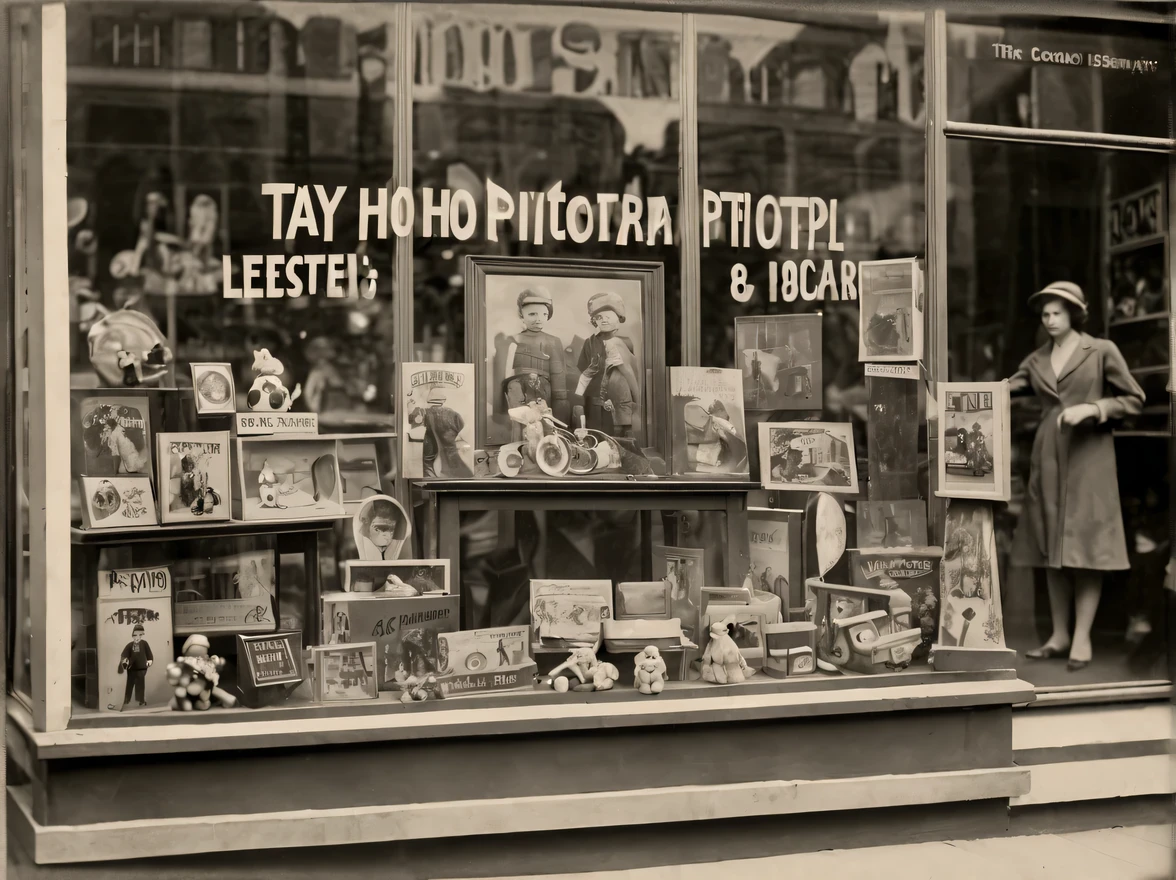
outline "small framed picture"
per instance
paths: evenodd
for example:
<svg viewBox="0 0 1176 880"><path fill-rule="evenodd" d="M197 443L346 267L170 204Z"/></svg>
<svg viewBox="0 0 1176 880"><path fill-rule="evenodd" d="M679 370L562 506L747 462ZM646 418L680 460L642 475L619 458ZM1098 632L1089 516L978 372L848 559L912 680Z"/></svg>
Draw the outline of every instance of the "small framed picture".
<svg viewBox="0 0 1176 880"><path fill-rule="evenodd" d="M859 262L859 362L918 361L923 354L923 275L917 259L911 258Z"/></svg>
<svg viewBox="0 0 1176 880"><path fill-rule="evenodd" d="M233 414L236 410L236 396L232 368L229 363L191 363L191 373L197 416L207 416Z"/></svg>
<svg viewBox="0 0 1176 880"><path fill-rule="evenodd" d="M851 423L803 422L761 423L759 427L760 474L763 486L768 490L815 491L856 494L859 490L852 427Z"/></svg>
<svg viewBox="0 0 1176 880"><path fill-rule="evenodd" d="M935 493L942 497L986 499L1007 501L1011 496L1011 475L1009 469L1011 454L1011 435L1009 429L1009 395L1007 382L986 383L940 383L939 449L939 487Z"/></svg>
<svg viewBox="0 0 1176 880"><path fill-rule="evenodd" d="M377 699L376 654L376 642L360 642L337 645L312 646L311 653L314 670L314 700L321 702Z"/></svg>
<svg viewBox="0 0 1176 880"><path fill-rule="evenodd" d="M449 559L403 559L381 561L349 560L345 562L344 591L358 593L375 593L396 598L409 598L450 594L450 578Z"/></svg>
<svg viewBox="0 0 1176 880"><path fill-rule="evenodd" d="M822 312L810 314L755 316L740 316L735 318L735 364L741 369L745 408L749 413L785 410L820 410L822 406Z"/></svg>
<svg viewBox="0 0 1176 880"><path fill-rule="evenodd" d="M672 615L672 600L669 579L656 580L658 581L624 582L618 583L616 589L616 609L615 616L617 620L636 619L653 619L668 620Z"/></svg>

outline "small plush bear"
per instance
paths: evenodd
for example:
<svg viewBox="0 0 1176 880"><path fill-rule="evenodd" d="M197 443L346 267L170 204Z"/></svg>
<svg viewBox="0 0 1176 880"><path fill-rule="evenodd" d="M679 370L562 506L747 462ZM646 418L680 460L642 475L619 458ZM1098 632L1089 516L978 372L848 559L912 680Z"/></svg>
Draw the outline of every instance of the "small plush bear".
<svg viewBox="0 0 1176 880"><path fill-rule="evenodd" d="M703 654L701 672L702 679L709 682L722 684L742 682L755 673L749 667L728 631L729 619L710 624L710 639Z"/></svg>
<svg viewBox="0 0 1176 880"><path fill-rule="evenodd" d="M635 657L634 685L641 694L654 695L661 693L664 688L667 671L667 666L657 647L653 646L648 646Z"/></svg>
<svg viewBox="0 0 1176 880"><path fill-rule="evenodd" d="M184 643L181 656L167 667L167 681L175 690L169 705L172 710L181 711L208 710L214 697L223 707L232 708L237 702L235 697L218 687L220 673L226 664L223 659L209 653L210 644L206 636L193 633Z"/></svg>

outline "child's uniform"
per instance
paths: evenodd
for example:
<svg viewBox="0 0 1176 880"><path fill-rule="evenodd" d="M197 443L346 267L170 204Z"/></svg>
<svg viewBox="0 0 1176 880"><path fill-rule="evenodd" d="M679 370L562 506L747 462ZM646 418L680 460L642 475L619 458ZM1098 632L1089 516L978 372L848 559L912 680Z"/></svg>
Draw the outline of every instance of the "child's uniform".
<svg viewBox="0 0 1176 880"><path fill-rule="evenodd" d="M509 366L514 373L504 381L504 392L508 409L533 401L545 400L560 421L566 421L568 400L563 345L557 337L542 331L532 331L523 329L512 338L516 346L513 361Z"/></svg>
<svg viewBox="0 0 1176 880"><path fill-rule="evenodd" d="M576 392L584 398L587 427L623 437L632 437L634 420L640 396L640 388L637 378L637 364L632 340L613 331L606 337L598 332L589 337L584 344L578 363L582 375ZM588 304L590 318L606 309L615 312L620 320L624 322L624 304L618 295L610 293L601 293L590 298ZM607 364L610 358L620 364ZM604 418L607 411L611 414L611 419Z"/></svg>
<svg viewBox="0 0 1176 880"><path fill-rule="evenodd" d="M141 639L139 642L131 641L124 647L120 659L120 669L125 671L127 678L123 706L129 703L133 695L140 705L145 703L146 674L153 657L150 646L146 641Z"/></svg>

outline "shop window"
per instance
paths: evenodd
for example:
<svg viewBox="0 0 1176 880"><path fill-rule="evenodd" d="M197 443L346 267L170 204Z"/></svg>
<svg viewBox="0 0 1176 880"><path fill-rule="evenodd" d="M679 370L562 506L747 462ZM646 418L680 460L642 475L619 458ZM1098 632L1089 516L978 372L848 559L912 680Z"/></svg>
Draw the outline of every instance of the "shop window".
<svg viewBox="0 0 1176 880"><path fill-rule="evenodd" d="M1169 138L1169 106L1173 83L1171 45L1164 28L1127 21L1051 18L963 18L948 25L948 57L949 117L955 121L1010 126Z"/></svg>
<svg viewBox="0 0 1176 880"><path fill-rule="evenodd" d="M1071 430L1068 457L1057 475L1065 480L1066 495L1050 476L1053 428L1059 409L1035 395L1013 400L1013 501L997 517L997 546L1001 562L1006 628L1011 646L1018 649L1020 674L1040 687L1163 678L1166 639L1163 597L1164 567L1169 554L1169 278L1165 156L990 141L954 140L948 142L952 198L947 251L952 282L948 291L949 360L951 380L996 381L1013 375L1032 352L1052 343L1027 297L1057 281L1074 282L1084 294L1088 317L1081 331L1115 345L1115 364L1099 357L1072 371L1067 364L1058 385L1067 406L1084 404L1071 377L1098 364L1104 396L1124 396L1132 404L1101 427L1092 420ZM1073 581L1075 568L1094 569L1102 591L1090 642L1078 633L1074 658L1094 661L1079 671L1067 671L1065 660L1030 662L1023 657L1056 634L1061 642L1074 631L1053 632L1048 579L1059 575L1046 571L1024 541L1037 522L1047 543L1060 542L1063 576ZM1096 508L1073 503L1087 492L1098 493Z"/></svg>
<svg viewBox="0 0 1176 880"><path fill-rule="evenodd" d="M701 363L707 366L745 368L733 324L736 317L822 314L822 349L809 354L819 362L822 404L808 410L796 402L794 417L816 416L855 424L859 471L868 470L867 418L871 403L858 353L857 262L924 255L924 155L921 66L911 62L922 53L922 16L849 16L843 24L756 21L749 19L704 16L699 19L699 184L705 194L746 194L746 220L734 215L730 201L715 207L703 236L701 266ZM757 227L756 213L765 198L779 206L781 198L803 197L818 200L829 216L809 215L808 204L790 217L789 210L764 204L762 227ZM748 412L749 444L757 445L755 422L784 420L789 412ZM926 482L910 489L925 498Z"/></svg>
<svg viewBox="0 0 1176 880"><path fill-rule="evenodd" d="M681 19L677 16L580 9L572 19L551 8L524 6L450 6L423 4L413 6L414 48L413 165L418 211L415 245L415 331L418 360L466 360L463 269L465 256L483 254L660 262L665 274L665 340L670 363L678 363L680 328L678 238L649 237L643 220L643 241L618 244L619 203L611 206L611 234L603 235L599 194L661 200L674 218L678 202L679 104L676 76ZM495 241L488 240L481 220L470 238L419 234L424 187L438 200L443 189L467 188L481 209L486 203L487 180L509 193L516 206L513 218L500 222ZM558 185L562 206L554 219L545 211L541 235L532 223L523 241L519 200L529 196L529 216L534 218L538 196ZM594 228L589 240L576 244L563 231L572 220ZM573 219L564 215L567 206L580 197L588 203ZM559 317L587 325L587 313Z"/></svg>

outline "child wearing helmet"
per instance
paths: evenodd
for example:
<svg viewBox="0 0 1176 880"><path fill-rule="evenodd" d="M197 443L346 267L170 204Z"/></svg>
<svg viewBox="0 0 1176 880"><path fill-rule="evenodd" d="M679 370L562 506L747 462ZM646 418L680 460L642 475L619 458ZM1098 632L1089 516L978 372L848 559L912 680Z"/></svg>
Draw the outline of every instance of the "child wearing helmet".
<svg viewBox="0 0 1176 880"><path fill-rule="evenodd" d="M628 337L619 335L619 326L626 321L624 304L620 296L609 291L591 296L587 305L590 319L596 331L584 344L578 364L581 375L575 394L584 399L587 427L619 437L632 437L634 420L640 399L640 388L637 378L638 366L632 342ZM605 419L605 413L611 414L611 419Z"/></svg>

